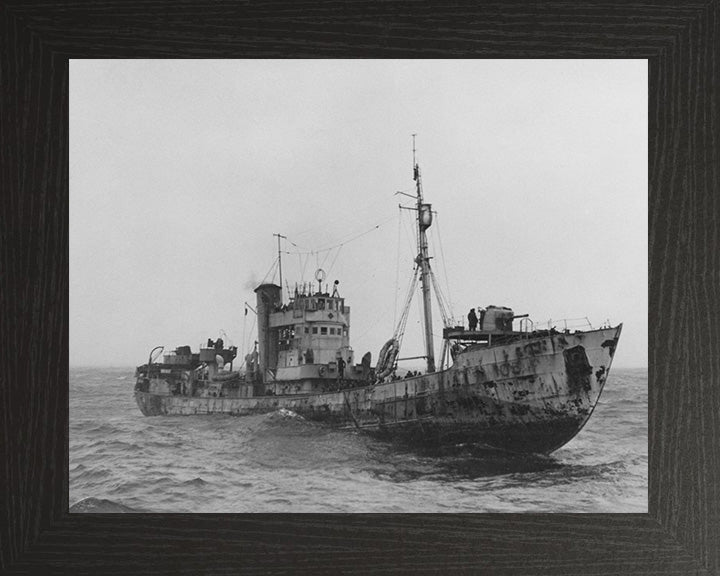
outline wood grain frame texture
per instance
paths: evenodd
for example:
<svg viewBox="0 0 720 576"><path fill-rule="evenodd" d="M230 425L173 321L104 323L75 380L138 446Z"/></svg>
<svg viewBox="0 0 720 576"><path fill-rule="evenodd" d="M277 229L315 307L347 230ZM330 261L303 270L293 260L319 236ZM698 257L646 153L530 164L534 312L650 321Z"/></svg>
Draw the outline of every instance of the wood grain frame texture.
<svg viewBox="0 0 720 576"><path fill-rule="evenodd" d="M718 232L720 219L719 142L719 1L467 2L432 5L427 2L294 2L110 0L95 3L7 0L0 8L0 184L3 192L0 219L0 572L11 574L279 574L284 573L537 574L720 574L720 266ZM372 58L641 58L649 61L649 352L649 514L287 515L68 515L68 230L69 190L68 61L72 58L167 58L341 57Z"/></svg>

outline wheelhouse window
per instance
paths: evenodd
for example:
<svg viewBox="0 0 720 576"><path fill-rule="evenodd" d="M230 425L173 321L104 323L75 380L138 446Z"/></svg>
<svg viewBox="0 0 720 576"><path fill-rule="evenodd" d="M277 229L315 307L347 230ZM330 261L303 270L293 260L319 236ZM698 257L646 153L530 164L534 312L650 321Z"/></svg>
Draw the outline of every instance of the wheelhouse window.
<svg viewBox="0 0 720 576"><path fill-rule="evenodd" d="M280 350L286 350L291 348L293 341L295 337L295 326L288 327L283 327L278 330L278 346Z"/></svg>

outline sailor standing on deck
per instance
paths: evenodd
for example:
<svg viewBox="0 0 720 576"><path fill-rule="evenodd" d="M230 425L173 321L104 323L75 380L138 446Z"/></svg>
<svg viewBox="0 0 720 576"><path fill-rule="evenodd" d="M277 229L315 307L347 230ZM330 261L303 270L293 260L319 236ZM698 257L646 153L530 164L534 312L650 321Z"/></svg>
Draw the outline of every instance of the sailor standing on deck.
<svg viewBox="0 0 720 576"><path fill-rule="evenodd" d="M471 308L469 313L468 316L468 320L469 330L471 331L475 331L478 323L478 319L476 315L475 310L474 308Z"/></svg>

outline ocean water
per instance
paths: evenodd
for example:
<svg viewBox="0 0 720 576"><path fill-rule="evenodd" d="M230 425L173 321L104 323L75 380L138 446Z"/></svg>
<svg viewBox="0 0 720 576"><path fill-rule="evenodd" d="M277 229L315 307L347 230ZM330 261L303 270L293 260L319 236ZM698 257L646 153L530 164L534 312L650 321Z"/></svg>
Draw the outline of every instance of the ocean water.
<svg viewBox="0 0 720 576"><path fill-rule="evenodd" d="M207 416L144 417L133 399L133 368L70 368L69 500L72 512L282 512L475 512L646 512L648 500L647 407L647 369L612 370L599 403L586 426L569 444L547 457L513 458L476 454L463 447L438 453L428 453L396 446L355 431L330 430L285 411L264 415L237 417L221 415Z"/></svg>

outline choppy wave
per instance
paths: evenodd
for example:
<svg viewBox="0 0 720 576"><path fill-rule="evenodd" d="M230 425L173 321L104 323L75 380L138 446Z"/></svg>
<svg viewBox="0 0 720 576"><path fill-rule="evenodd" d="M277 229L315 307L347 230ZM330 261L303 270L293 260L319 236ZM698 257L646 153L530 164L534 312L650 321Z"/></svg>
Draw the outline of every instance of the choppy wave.
<svg viewBox="0 0 720 576"><path fill-rule="evenodd" d="M71 506L69 511L72 513L131 513L144 512L144 510L136 509L126 506L118 502L106 499L87 498Z"/></svg>
<svg viewBox="0 0 720 576"><path fill-rule="evenodd" d="M351 430L337 432L308 421L288 410L248 417L212 416L142 417L133 400L133 369L83 369L70 372L70 512L116 513L121 512L647 512L647 371L614 370L591 420L574 440L548 457L514 458L461 445L435 453L400 448Z"/></svg>

